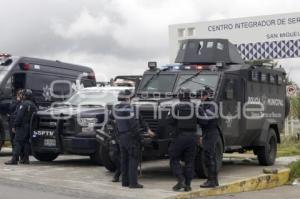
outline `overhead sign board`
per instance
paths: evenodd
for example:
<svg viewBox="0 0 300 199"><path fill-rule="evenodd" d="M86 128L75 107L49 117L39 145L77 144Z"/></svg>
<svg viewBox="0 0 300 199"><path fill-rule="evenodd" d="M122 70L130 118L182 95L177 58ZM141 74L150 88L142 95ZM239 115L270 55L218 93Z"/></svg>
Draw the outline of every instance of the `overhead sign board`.
<svg viewBox="0 0 300 199"><path fill-rule="evenodd" d="M263 16L233 19L213 21L182 24L169 25L169 37L170 61L174 62L181 40L192 38L217 38L228 39L237 46L244 60L271 59L279 59L300 57L300 11L299 13L295 13Z"/></svg>

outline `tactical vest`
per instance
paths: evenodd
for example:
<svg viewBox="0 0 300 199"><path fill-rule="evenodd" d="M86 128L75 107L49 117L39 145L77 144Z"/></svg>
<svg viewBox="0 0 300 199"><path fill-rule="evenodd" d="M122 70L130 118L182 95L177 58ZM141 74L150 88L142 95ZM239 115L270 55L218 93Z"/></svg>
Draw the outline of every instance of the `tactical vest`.
<svg viewBox="0 0 300 199"><path fill-rule="evenodd" d="M197 120L195 112L195 106L191 106L187 104L178 104L176 108L175 109L176 116L178 117L177 120L177 129L181 131L196 131L197 129Z"/></svg>

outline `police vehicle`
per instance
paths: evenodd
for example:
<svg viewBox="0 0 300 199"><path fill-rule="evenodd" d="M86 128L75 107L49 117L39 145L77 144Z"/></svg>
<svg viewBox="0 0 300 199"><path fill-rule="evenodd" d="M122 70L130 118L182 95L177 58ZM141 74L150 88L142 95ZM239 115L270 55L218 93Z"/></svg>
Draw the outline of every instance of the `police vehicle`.
<svg viewBox="0 0 300 199"><path fill-rule="evenodd" d="M124 89L133 89L133 87L93 87L80 90L67 100L57 104L49 109L37 112L37 116L33 122L32 143L32 153L35 158L41 161L51 161L57 158L59 154L65 153L69 154L88 155L94 163L101 165L102 161L100 153L100 147L96 139L95 129L100 129L107 119L107 106L117 103L117 97L119 92Z"/></svg>
<svg viewBox="0 0 300 199"><path fill-rule="evenodd" d="M218 168L221 168L223 153L242 152L252 150L257 156L260 165L273 165L276 157L277 145L280 141L280 133L284 126L285 117L289 114L289 102L286 96L286 72L281 68L260 66L245 64L235 46L225 39L191 39L182 41L176 60L177 64L169 65L163 67L159 69L153 61L149 63L149 69L144 74L140 84L136 92L136 96L133 100L134 105L138 107L138 112L149 125L152 131L156 132L156 138L144 144L143 157L159 158L167 156L169 147L174 133L174 128L168 124L166 119L170 113L171 107L178 102L178 93L183 88L188 88L195 93L208 87L213 91L211 98L218 105L219 111L218 123L220 135L220 140L217 147ZM207 174L203 161L203 152L200 144L198 148L195 170L199 177L205 177ZM113 170L110 161L107 169ZM192 100L196 102L200 102L197 98ZM201 134L200 128L198 133Z"/></svg>
<svg viewBox="0 0 300 199"><path fill-rule="evenodd" d="M8 107L14 97L19 89L31 89L33 92L33 99L39 108L44 108L50 106L51 103L57 101L61 101L67 98L75 90L80 86L87 87L95 86L96 84L94 73L92 69L88 67L60 62L61 61L53 61L42 59L26 57L14 56L7 54L0 54L0 103L1 107ZM9 138L6 114L6 110L1 110L0 125L0 150L5 140Z"/></svg>

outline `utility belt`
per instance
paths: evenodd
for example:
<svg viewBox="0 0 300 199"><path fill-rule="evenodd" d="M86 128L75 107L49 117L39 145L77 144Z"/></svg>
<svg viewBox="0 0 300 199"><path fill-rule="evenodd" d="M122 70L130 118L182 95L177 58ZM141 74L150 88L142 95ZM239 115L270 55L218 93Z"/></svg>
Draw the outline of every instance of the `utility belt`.
<svg viewBox="0 0 300 199"><path fill-rule="evenodd" d="M177 135L187 136L196 135L196 131L198 130L194 129L178 129L178 131Z"/></svg>
<svg viewBox="0 0 300 199"><path fill-rule="evenodd" d="M123 135L131 132L127 131L124 131L120 132L119 130L118 134L121 135Z"/></svg>

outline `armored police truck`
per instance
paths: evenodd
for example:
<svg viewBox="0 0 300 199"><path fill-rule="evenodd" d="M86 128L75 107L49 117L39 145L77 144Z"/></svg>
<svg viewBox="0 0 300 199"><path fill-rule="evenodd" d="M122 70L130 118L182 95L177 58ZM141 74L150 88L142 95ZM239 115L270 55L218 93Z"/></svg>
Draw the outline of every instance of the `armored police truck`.
<svg viewBox="0 0 300 199"><path fill-rule="evenodd" d="M19 89L31 89L33 92L33 100L40 109L50 106L50 104L56 101L61 101L67 98L72 94L73 90L76 90L79 85L86 87L95 86L96 84L94 73L91 68L72 64L65 63L58 61L52 61L41 59L26 57L22 57L12 56L8 54L0 54L0 103L1 107L0 126L0 150L8 135L7 114L8 110L4 110L9 105Z"/></svg>
<svg viewBox="0 0 300 199"><path fill-rule="evenodd" d="M277 145L280 141L280 133L284 126L284 122L289 110L285 91L286 81L286 72L281 68L245 64L235 46L225 39L191 39L182 41L176 60L177 64L165 66L161 68L157 68L155 63L149 63L149 69L144 74L132 103L137 107L138 112L149 125L152 131L156 132L157 136L152 141L147 141L144 145L143 157L159 158L168 156L168 149L175 131L174 127L169 125L166 119L171 111L171 107L178 102L178 93L182 88L186 88L190 89L192 93L203 90L207 87L213 91L210 98L218 105L218 121L220 137L217 147L218 168L221 168L223 153L242 152L252 150L257 156L260 165L273 165L276 157ZM199 177L205 177L207 172L203 163L203 152L200 144L198 148L195 170ZM113 170L112 161L102 162L108 169ZM194 102L201 101L195 97ZM202 131L199 127L199 135ZM107 130L107 134L111 133Z"/></svg>

